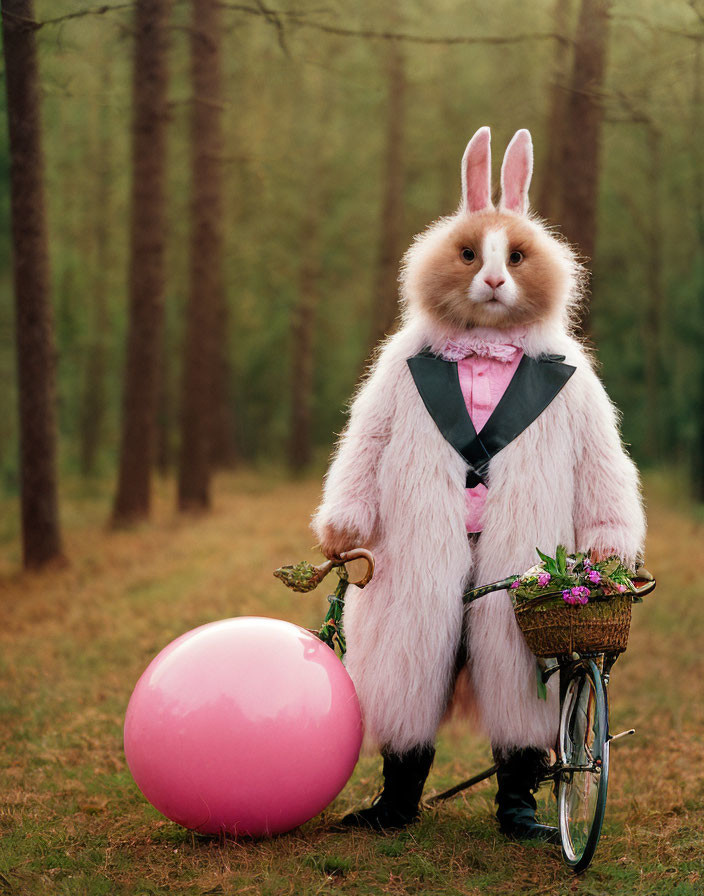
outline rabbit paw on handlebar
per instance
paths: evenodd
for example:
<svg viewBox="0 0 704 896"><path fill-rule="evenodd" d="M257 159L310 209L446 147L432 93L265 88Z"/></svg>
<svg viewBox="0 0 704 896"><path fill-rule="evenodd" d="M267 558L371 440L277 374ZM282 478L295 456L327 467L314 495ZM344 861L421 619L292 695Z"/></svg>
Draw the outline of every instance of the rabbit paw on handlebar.
<svg viewBox="0 0 704 896"><path fill-rule="evenodd" d="M323 526L319 544L321 552L329 559L339 560L340 555L360 545L362 540L357 530L352 528L337 527L330 523Z"/></svg>

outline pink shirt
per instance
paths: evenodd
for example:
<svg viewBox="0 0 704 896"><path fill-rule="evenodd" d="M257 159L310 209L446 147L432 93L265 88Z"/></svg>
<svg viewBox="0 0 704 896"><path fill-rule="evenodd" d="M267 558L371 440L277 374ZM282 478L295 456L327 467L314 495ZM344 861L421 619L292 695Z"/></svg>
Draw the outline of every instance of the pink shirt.
<svg viewBox="0 0 704 896"><path fill-rule="evenodd" d="M477 432L481 431L504 393L516 370L523 355L522 351L517 349L513 360L505 361L472 355L457 362L460 385L468 413ZM486 486L481 483L475 487L466 489L465 495L466 507L465 519L467 532L480 532L482 528L482 518L487 492Z"/></svg>

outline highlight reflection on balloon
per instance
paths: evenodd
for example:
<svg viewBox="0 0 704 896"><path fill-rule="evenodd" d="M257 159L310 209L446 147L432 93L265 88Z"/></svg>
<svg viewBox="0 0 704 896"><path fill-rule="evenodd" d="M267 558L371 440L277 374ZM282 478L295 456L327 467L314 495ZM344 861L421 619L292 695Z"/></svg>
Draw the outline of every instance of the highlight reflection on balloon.
<svg viewBox="0 0 704 896"><path fill-rule="evenodd" d="M335 653L311 633L286 621L256 617L242 617L211 623L183 634L160 652L138 681L129 703L125 723L125 752L130 770L146 798L164 815L187 828L206 833L259 836L291 830L321 812L345 786L358 758L363 733L358 700L351 679Z"/></svg>

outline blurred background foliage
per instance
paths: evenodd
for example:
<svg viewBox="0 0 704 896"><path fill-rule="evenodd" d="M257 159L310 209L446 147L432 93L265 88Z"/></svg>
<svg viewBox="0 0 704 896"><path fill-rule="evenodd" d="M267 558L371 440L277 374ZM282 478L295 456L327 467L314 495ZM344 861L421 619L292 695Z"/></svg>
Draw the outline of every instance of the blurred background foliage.
<svg viewBox="0 0 704 896"><path fill-rule="evenodd" d="M404 172L402 215L403 245L436 216L453 212L459 200L459 162L468 137L482 124L492 126L495 183L502 151L517 127L530 128L537 154L532 200L539 197L551 140L550 105L556 82L570 100L557 52L577 27L578 1L563 3L560 23L555 0L395 1L387 5L319 0L281 0L275 11L257 1L224 4L224 232L231 410L239 457L250 463L284 463L290 438L292 337L291 320L302 289L301 267L314 225L319 298L312 323L313 380L311 437L321 465L344 421L344 408L371 348L390 104L388 68L391 54L401 54L405 111L399 152ZM694 0L616 0L611 7L606 80L601 90L604 113L590 328L608 390L623 413L623 434L640 465L675 464L691 476L702 466L701 417L704 410L704 166L702 162L702 10ZM84 410L92 386L89 357L98 340L104 348L105 384L96 475L113 477L117 463L127 315L132 84L133 7L123 3L104 13L62 18L91 6L89 0L38 0L35 6L40 71L49 235L58 363L59 472L78 473ZM169 54L168 253L161 417L163 465L175 464L185 304L188 289L189 173L189 3L175 0ZM0 115L0 375L3 385L3 412L0 416L0 490L9 495L18 491L17 420L9 220L9 157L5 109ZM519 38L513 42L427 42L457 36ZM96 320L96 294L106 296L106 319ZM376 38L370 31L420 37L419 41Z"/></svg>

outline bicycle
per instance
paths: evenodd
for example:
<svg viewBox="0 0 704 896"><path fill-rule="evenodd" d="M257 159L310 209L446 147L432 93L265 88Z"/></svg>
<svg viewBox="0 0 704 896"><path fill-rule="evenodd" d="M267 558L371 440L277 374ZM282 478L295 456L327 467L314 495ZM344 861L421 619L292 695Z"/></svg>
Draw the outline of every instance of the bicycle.
<svg viewBox="0 0 704 896"><path fill-rule="evenodd" d="M558 824L563 860L576 874L584 871L591 862L599 841L606 808L611 743L636 732L632 728L615 735L610 734L607 689L612 668L621 652L605 650L558 656L541 670L541 675L544 686L555 673L560 675L560 721L554 761L546 766L538 784L552 782L557 801ZM345 593L349 583L363 588L371 579L374 569L374 556L366 549L354 549L315 567L305 561L294 567L284 567L273 573L289 587L302 592L313 590L333 568L337 569L340 580L333 595L329 595L330 608L320 630L314 633L344 656L345 646L342 619ZM426 801L436 803L452 797L494 774L496 765ZM466 605L492 592L508 588L516 575L503 580L466 591L462 597ZM655 589L656 583L652 575L642 567L636 571L634 579L634 601ZM345 564L361 558L367 561L367 571L360 581L350 583Z"/></svg>

